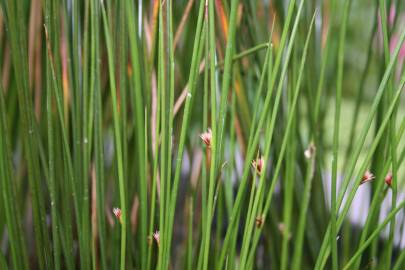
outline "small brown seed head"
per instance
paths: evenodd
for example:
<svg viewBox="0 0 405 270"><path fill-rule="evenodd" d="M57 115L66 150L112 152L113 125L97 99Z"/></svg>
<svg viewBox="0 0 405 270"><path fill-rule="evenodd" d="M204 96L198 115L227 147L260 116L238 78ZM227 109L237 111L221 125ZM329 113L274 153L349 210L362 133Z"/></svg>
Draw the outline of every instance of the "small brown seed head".
<svg viewBox="0 0 405 270"><path fill-rule="evenodd" d="M113 212L114 214L121 224L122 224L122 212L120 208L113 208Z"/></svg>
<svg viewBox="0 0 405 270"><path fill-rule="evenodd" d="M374 174L372 174L368 169L364 174L360 183L360 184L364 184L364 183L372 181L375 177Z"/></svg>
<svg viewBox="0 0 405 270"><path fill-rule="evenodd" d="M200 137L206 146L209 148L211 147L212 139L212 133L210 128L208 128L207 132L205 132L201 134L200 133Z"/></svg>
<svg viewBox="0 0 405 270"><path fill-rule="evenodd" d="M255 220L256 226L258 228L262 227L262 226L264 222L263 216L261 215L259 216L257 216Z"/></svg>
<svg viewBox="0 0 405 270"><path fill-rule="evenodd" d="M252 166L255 170L258 175L260 176L264 167L264 161L263 157L259 157L261 158L257 158L257 159L252 161Z"/></svg>
<svg viewBox="0 0 405 270"><path fill-rule="evenodd" d="M384 180L386 184L390 187L391 187L392 183L392 174L390 171L386 176Z"/></svg>
<svg viewBox="0 0 405 270"><path fill-rule="evenodd" d="M159 248L160 244L160 238L159 231L155 231L155 233L153 233L153 237L155 240Z"/></svg>

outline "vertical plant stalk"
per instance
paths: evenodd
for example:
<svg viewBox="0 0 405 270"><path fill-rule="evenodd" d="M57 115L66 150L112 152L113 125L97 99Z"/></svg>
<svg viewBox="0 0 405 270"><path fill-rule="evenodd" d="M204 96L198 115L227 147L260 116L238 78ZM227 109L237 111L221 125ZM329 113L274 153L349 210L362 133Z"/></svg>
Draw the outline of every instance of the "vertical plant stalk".
<svg viewBox="0 0 405 270"><path fill-rule="evenodd" d="M160 98L161 106L161 131L160 135L161 139L160 164L160 186L159 225L159 234L160 244L158 248L158 258L157 269L165 269L164 266L166 259L165 249L166 241L166 212L169 209L167 203L169 194L167 192L167 187L169 180L167 177L167 152L168 136L166 108L167 108L166 88L167 86L165 68L164 32L163 25L163 9L161 1L159 6L158 43L158 94Z"/></svg>
<svg viewBox="0 0 405 270"><path fill-rule="evenodd" d="M159 130L161 118L160 107L161 107L160 96L158 96L157 106L156 111L156 124L155 128L156 140L153 145L155 146L154 153L155 153L153 161L153 172L151 190L151 195L150 204L151 202L150 211L149 236L152 242L152 236L154 232L156 202L156 197L158 186L157 188L158 176L158 172L159 168L158 165L158 161L159 139L160 130ZM151 269L152 252L153 248L153 243L150 243L148 251L147 265L147 269Z"/></svg>
<svg viewBox="0 0 405 270"><path fill-rule="evenodd" d="M241 256L241 267L244 267L245 259L248 249L250 245L251 233L257 213L261 214L259 208L258 210L259 200L263 197L261 192L264 187L264 179L266 175L266 166L264 166L263 171L259 177L259 185L258 190L259 193L257 197L254 201L250 199L248 208L252 213L247 215L247 221L245 228L244 236L242 244ZM268 83L271 83L270 77L271 79L272 59L272 44L267 49L262 71L260 78L258 89L255 99L255 104L258 104L262 93L264 83L265 75L268 74ZM248 145L250 149L253 138L252 134L253 134L257 120L258 114L258 109L255 109L254 112L251 127ZM268 163L269 156L270 150L271 140L267 140L265 145L264 156L264 164ZM270 124L266 129L265 138L270 138L271 126ZM273 24L269 39L269 45L273 36L274 24L274 19ZM253 199L253 193L251 193L251 198ZM268 88L272 92L269 84Z"/></svg>
<svg viewBox="0 0 405 270"><path fill-rule="evenodd" d="M176 205L178 189L182 165L185 142L190 121L192 105L193 98L195 94L198 74L199 68L198 66L200 58L199 57L199 52L201 44L202 22L203 21L204 1L201 1L199 7L196 31L193 48L189 77L188 82L189 88L186 99L183 118L183 122L182 122L178 149L177 154L175 171L171 193L169 194L170 198L170 204L168 208L169 213L168 220L168 229L166 230L168 234L167 245L171 248L171 242L173 230L174 217Z"/></svg>
<svg viewBox="0 0 405 270"><path fill-rule="evenodd" d="M80 138L81 152L80 158L81 168L76 168L81 170L78 174L82 176L78 179L82 179L82 196L81 201L83 206L82 209L82 222L81 226L82 240L82 246L81 261L82 269L91 269L91 260L92 256L91 251L91 236L90 215L89 190L90 176L89 178L90 170L90 157L92 142L92 138L91 134L92 130L93 112L93 107L91 103L93 102L93 95L89 94L89 85L88 81L90 76L89 71L89 13L90 1L86 1L84 5L83 36L82 62L82 78L80 78L81 86L81 93L80 97L82 106L81 111L81 134Z"/></svg>
<svg viewBox="0 0 405 270"><path fill-rule="evenodd" d="M218 121L218 140L216 141L218 150L218 153L223 153L222 152L223 136L226 117L227 108L228 94L230 86L230 82L232 73L232 59L234 54L235 48L235 36L237 23L236 22L237 12L239 0L232 0L230 8L229 24L229 32L227 36L225 56L224 65L224 69L221 90L220 105L219 110ZM218 162L214 159L214 167L219 166ZM212 13L213 18L216 16ZM221 154L219 154L220 158Z"/></svg>
<svg viewBox="0 0 405 270"><path fill-rule="evenodd" d="M21 122L21 132L23 148L28 169L28 177L31 196L36 250L40 269L52 267L49 237L47 233L46 222L46 212L44 204L44 199L41 195L40 189L41 181L39 163L38 147L39 143L35 133L39 131L36 128L36 121L32 104L31 92L30 92L28 79L29 75L28 66L27 47L25 21L18 18L24 18L26 5L19 1L9 1L5 5L7 17L6 23L9 31L10 44L12 61L16 79L16 84Z"/></svg>
<svg viewBox="0 0 405 270"><path fill-rule="evenodd" d="M375 151L384 133L391 116L391 114L400 96L403 87L405 83L405 75L403 75L397 91L396 90L395 96L391 102L388 110L379 128L374 140L366 157L362 163L358 172L354 177L355 183L346 200L346 202L337 221L337 229L340 228L349 210L359 185L359 181L363 175L367 165ZM328 240L330 240L330 230L330 224L329 224L316 262L315 269L322 269L325 265L330 252L329 244ZM367 132L366 127L370 126L372 117L375 113L379 102L375 100L369 115L370 119L370 122L366 122L362 133L360 137L366 136ZM341 192L337 204L340 207L343 201L343 196L346 192L347 185ZM357 159L352 161L350 167L350 177L352 176ZM382 80L379 90L380 98L387 80ZM389 74L392 68L391 64L393 63L392 59L385 74ZM362 145L361 140L356 145L361 148ZM399 51L399 45L394 54L397 55ZM357 150L355 155L359 155L360 149ZM402 36L402 41L405 37L405 30ZM389 79L385 75L384 78ZM362 138L362 142L364 142L364 138Z"/></svg>
<svg viewBox="0 0 405 270"><path fill-rule="evenodd" d="M121 219L122 219L121 226L121 240L120 263L120 270L126 270L126 232L127 218L126 199L123 166L122 149L119 114L117 104L117 93L115 81L115 74L112 47L111 42L111 38L107 19L105 9L102 2L101 8L104 30L108 59L109 78L110 88L110 93L112 98L113 114L114 130L114 134L116 153L117 162L118 178L120 201L120 207L122 212Z"/></svg>
<svg viewBox="0 0 405 270"><path fill-rule="evenodd" d="M369 108L369 113L358 138L354 144L356 147L351 157L347 167L345 176L342 183L337 202L338 209L340 209L343 199L353 175L356 165L359 156L363 146L376 112L386 88L387 83L394 69L395 60L399 53L401 46L405 39L405 30L403 30L399 39L398 38L398 43L393 53L389 63L385 71L372 104ZM328 248L330 237L330 223L329 225L323 241L318 257L316 261L315 269L320 269L321 267L326 261L330 251ZM350 205L351 201L352 200L348 200L347 207ZM355 193L355 189L350 193ZM343 214L338 217L342 218ZM365 172L360 172L362 175ZM381 131L381 126L379 128Z"/></svg>
<svg viewBox="0 0 405 270"><path fill-rule="evenodd" d="M171 198L170 193L171 195L172 163L173 141L173 124L174 116L173 112L174 100L174 71L175 65L174 61L173 32L172 20L173 6L172 0L165 0L166 10L166 28L165 26L166 32L167 46L165 46L167 51L167 60L166 64L168 77L168 81L167 81L169 93L168 107L166 112L164 112L166 116L168 116L168 128L167 138L168 142L167 147L167 177L168 181L167 190L167 205L170 207ZM164 234L167 238L168 241L165 241L163 244L165 256L164 269L168 269L171 247L171 238L170 225L165 227L166 230ZM169 208L165 213L167 222L170 224L169 218L170 212Z"/></svg>
<svg viewBox="0 0 405 270"><path fill-rule="evenodd" d="M292 20L292 16L295 4L295 0L292 0L289 4L289 6L285 23L279 46L279 50L276 57L274 65L274 71L271 75L267 94L266 95L262 112L259 118L257 126L251 134L252 137L250 147L248 147L247 154L245 159L249 161L244 165L242 178L239 187L235 200L234 206L229 221L228 229L226 233L219 259L216 264L216 269L222 269L229 246L231 242L236 242L231 238L236 235L237 230L235 229L240 217L241 204L243 199L248 177L250 170L250 161L253 159L259 139L259 135L265 121L269 108L274 85L278 74L284 49L287 39L290 24ZM283 78L281 75L280 82ZM290 36L294 38L294 35ZM279 106L273 106L277 108Z"/></svg>
<svg viewBox="0 0 405 270"><path fill-rule="evenodd" d="M305 177L303 196L302 204L301 205L297 228L298 228L296 233L294 245L294 250L292 262L292 270L299 270L301 266L302 254L303 249L304 233L306 225L307 213L311 196L311 190L312 182L314 178L315 164L315 157L316 153L314 153L313 156L308 159L306 163L307 165L307 169Z"/></svg>
<svg viewBox="0 0 405 270"><path fill-rule="evenodd" d="M383 222L378 226L364 243L352 257L348 263L347 263L343 269L344 270L351 269L350 267L358 258L362 253L371 243L379 234L389 222L392 222L398 212L404 207L405 207L405 201L402 201L397 207L392 210L391 211Z"/></svg>
<svg viewBox="0 0 405 270"><path fill-rule="evenodd" d="M394 110L389 125L389 129L386 138L388 145L387 149L390 153L391 157L392 171L392 177L391 192L392 190L391 209L393 210L395 209L397 197L397 173L397 144L395 131L396 119L396 110ZM387 25L388 20L387 15L387 2L384 0L379 0L379 12L381 20L381 28L383 37L384 59L385 61L384 66L388 65L390 60L390 31ZM386 243L383 256L384 256L382 264L385 269L391 269L391 263L392 251L393 245L396 219L394 217L390 224L388 241ZM395 76L392 76L388 83L388 88L386 96L389 100L393 98L394 94L394 90L393 85ZM389 5L391 5L391 1L388 1Z"/></svg>
<svg viewBox="0 0 405 270"><path fill-rule="evenodd" d="M336 240L337 233L337 229L336 222L338 213L338 209L336 205L336 192L338 168L339 142L340 127L341 99L342 95L343 73L344 64L345 46L346 28L349 14L350 6L351 1L347 0L344 3L344 8L339 37L338 57L337 68L337 81L335 99L334 133L333 134L333 147L332 170L331 195L331 223L330 242L332 253L332 269L337 270L338 268L338 262L337 239Z"/></svg>
<svg viewBox="0 0 405 270"><path fill-rule="evenodd" d="M270 188L265 199L263 209L261 213L262 217L262 222L264 223L271 204L273 194L275 187L281 168L282 163L287 145L289 137L293 129L292 128L295 112L297 105L303 73L303 69L305 64L310 37L311 35L316 13L314 13L307 35L301 60L297 80L294 91L294 95L292 101L290 112L288 116L286 128L282 143L280 152L276 166L273 174ZM285 74L293 44L294 44L295 33L297 29L300 15L303 7L304 1L301 2L296 15L296 18L292 32L292 37L288 46L286 62L282 72L282 77L283 79ZM247 265L250 265L253 260L254 255L259 239L261 232L263 229L263 225L254 231L252 242L252 246L250 249L249 255L247 259ZM273 123L272 128L274 130L274 123L276 115L275 111L273 111L272 118L271 122ZM281 82L277 91L277 92L281 92Z"/></svg>
<svg viewBox="0 0 405 270"><path fill-rule="evenodd" d="M209 48L210 82L211 111L211 127L212 131L211 146L210 150L211 152L210 168L209 175L207 204L205 221L205 227L202 239L202 257L203 255L202 266L202 270L208 269L208 260L210 247L211 229L211 224L213 213L214 213L213 204L214 189L216 180L216 172L217 146L217 139L216 112L217 103L216 96L216 80L215 67L216 55L215 32L215 24L214 1L210 0L208 2L208 18Z"/></svg>
<svg viewBox="0 0 405 270"><path fill-rule="evenodd" d="M376 196L373 196L373 198L369 208L369 213L361 234L360 240L358 246L362 246L365 241L373 222L377 222L374 220L378 219L378 210L385 196L384 195L383 188L386 184L385 181L379 181L376 186L375 191ZM390 162L392 160L387 160L383 170L380 178L388 173ZM360 266L362 255L360 255L354 263L353 268L358 269ZM397 136L397 142L402 136L404 131L403 129L398 132ZM399 166L401 163L401 159L398 164ZM405 154L405 148L402 153ZM405 119L404 117L403 123L405 123Z"/></svg>
<svg viewBox="0 0 405 270"><path fill-rule="evenodd" d="M139 234L140 251L141 255L140 261L142 269L146 268L147 260L147 251L146 247L147 239L147 223L148 219L147 198L147 182L146 171L147 161L144 156L145 135L143 130L145 126L144 119L144 112L146 101L142 91L142 77L141 75L142 59L139 53L142 47L138 40L139 38L138 32L141 26L142 18L138 18L138 30L136 27L136 18L134 17L135 11L133 1L125 1L121 7L126 9L125 15L126 13L127 30L129 41L129 52L133 73L131 77L134 88L133 89L133 97L135 102L134 115L135 125L136 129L135 133L136 147L137 167L139 171L138 177L139 177L138 183L140 203Z"/></svg>
<svg viewBox="0 0 405 270"><path fill-rule="evenodd" d="M202 125L203 131L208 131L209 107L210 102L209 99L209 60L209 36L208 13L208 6L205 6L204 20L203 29L201 37L204 38L201 42L204 41L204 46L200 46L201 50L204 49L204 57L205 65L204 69L203 86L203 116ZM210 159L211 154L208 145L203 153L203 160L204 164L202 167L201 192L201 225L206 224L207 214L207 193L208 173L210 165L211 160ZM201 226L201 237L199 253L198 254L197 269L201 269L203 261L203 255L202 257L204 251L203 246L204 242L202 240L205 235L206 226ZM207 1L204 3L207 4Z"/></svg>
<svg viewBox="0 0 405 270"><path fill-rule="evenodd" d="M54 266L57 270L61 268L61 261L60 257L61 249L59 238L61 233L59 222L58 212L57 208L58 200L57 188L55 176L55 149L56 147L54 141L55 136L54 133L52 103L52 79L50 63L51 62L47 61L46 66L46 82L47 86L46 97L47 126L48 146L48 178L51 202L52 233L53 251L53 258ZM47 20L45 22L46 25L50 25L51 11L52 13L50 1L45 1L45 12Z"/></svg>
<svg viewBox="0 0 405 270"><path fill-rule="evenodd" d="M7 128L6 107L4 96L4 90L1 82L0 84L0 180L1 202L3 202L1 209L4 209L5 221L7 228L10 245L11 262L14 269L28 269L28 260L25 239L20 218L21 214L18 209L19 204L17 198L15 183L12 179L12 169L9 140L7 138L9 131Z"/></svg>
<svg viewBox="0 0 405 270"><path fill-rule="evenodd" d="M96 212L97 218L97 224L98 238L100 253L98 258L96 248L94 246L93 257L97 258L100 263L102 269L107 270L106 251L106 227L104 215L105 215L105 195L104 162L103 139L103 131L102 118L103 114L102 107L101 91L99 82L100 78L100 67L99 62L100 58L99 51L99 37L100 33L99 26L99 0L91 0L90 4L91 32L91 37L90 44L91 48L90 79L90 86L91 94L94 98L93 108L94 114L94 151L96 182L96 202L97 208Z"/></svg>
<svg viewBox="0 0 405 270"><path fill-rule="evenodd" d="M48 164L49 190L50 188L51 205L52 227L53 252L54 266L57 270L61 268L60 256L59 233L57 213L56 205L57 201L57 192L55 180L55 155L54 151L55 147L53 139L54 139L53 123L52 114L52 103L51 84L51 80L49 74L50 70L47 64L47 81L46 102L47 117L48 143L48 153L49 157Z"/></svg>

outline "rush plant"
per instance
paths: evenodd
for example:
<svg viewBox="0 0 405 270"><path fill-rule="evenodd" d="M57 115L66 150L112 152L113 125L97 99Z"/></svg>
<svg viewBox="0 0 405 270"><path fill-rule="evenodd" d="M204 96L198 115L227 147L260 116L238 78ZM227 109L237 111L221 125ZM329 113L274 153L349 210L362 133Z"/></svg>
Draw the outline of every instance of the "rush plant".
<svg viewBox="0 0 405 270"><path fill-rule="evenodd" d="M405 7L402 0L351 1L339 0L214 0L86 0L2 0L0 9L0 269L283 269L405 269L404 235L405 115L404 103L405 65Z"/></svg>

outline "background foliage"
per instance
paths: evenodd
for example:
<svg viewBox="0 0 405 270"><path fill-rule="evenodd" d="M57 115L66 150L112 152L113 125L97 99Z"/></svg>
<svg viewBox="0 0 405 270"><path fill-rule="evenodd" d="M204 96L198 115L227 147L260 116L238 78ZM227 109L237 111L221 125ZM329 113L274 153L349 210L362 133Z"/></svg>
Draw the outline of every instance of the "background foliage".
<svg viewBox="0 0 405 270"><path fill-rule="evenodd" d="M403 249L404 205L405 112L404 108L405 8L402 0L351 1L347 0L273 0L200 0L100 1L2 0L0 13L0 269L350 269L403 269L405 256Z"/></svg>

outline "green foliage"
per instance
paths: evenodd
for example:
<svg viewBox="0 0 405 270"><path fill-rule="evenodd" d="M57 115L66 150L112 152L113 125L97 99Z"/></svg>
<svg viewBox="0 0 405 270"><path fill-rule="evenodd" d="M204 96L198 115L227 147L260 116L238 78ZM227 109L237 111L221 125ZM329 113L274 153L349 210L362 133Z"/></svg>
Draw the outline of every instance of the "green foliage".
<svg viewBox="0 0 405 270"><path fill-rule="evenodd" d="M0 11L0 193L0 269L342 269L404 269L405 253L398 242L405 224L398 217L405 205L403 197L405 111L401 106L405 81L405 11L401 0L368 2L295 0L286 1L238 0L153 0L147 1L3 0ZM355 196L364 198L362 214L357 211ZM359 227L353 215L365 218Z"/></svg>

